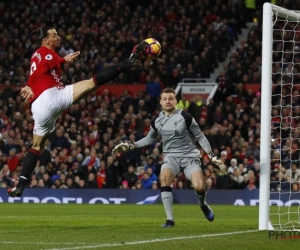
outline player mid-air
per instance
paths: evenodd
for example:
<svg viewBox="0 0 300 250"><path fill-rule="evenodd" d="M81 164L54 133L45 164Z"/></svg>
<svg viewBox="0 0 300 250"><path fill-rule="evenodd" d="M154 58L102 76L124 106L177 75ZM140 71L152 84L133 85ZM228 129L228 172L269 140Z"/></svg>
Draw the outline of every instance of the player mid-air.
<svg viewBox="0 0 300 250"><path fill-rule="evenodd" d="M39 155L42 151L49 136L55 129L55 123L59 115L68 108L75 102L84 97L89 93L99 87L103 84L110 81L126 70L137 65L142 54L147 48L148 44L144 41L135 46L129 59L119 64L113 65L102 70L97 73L90 79L81 81L70 85L64 86L61 82L61 64L73 62L79 55L79 51L70 54L62 58L55 52L56 48L60 45L61 40L57 32L54 28L41 28L33 31L33 35L37 41L41 46L32 54L30 68L31 66L30 76L26 85L21 91L21 95L26 102L30 102L31 106L32 116L34 121L33 138L33 144L26 155L24 161L19 180L17 186L8 190L8 195L12 197L20 197L37 163Z"/></svg>

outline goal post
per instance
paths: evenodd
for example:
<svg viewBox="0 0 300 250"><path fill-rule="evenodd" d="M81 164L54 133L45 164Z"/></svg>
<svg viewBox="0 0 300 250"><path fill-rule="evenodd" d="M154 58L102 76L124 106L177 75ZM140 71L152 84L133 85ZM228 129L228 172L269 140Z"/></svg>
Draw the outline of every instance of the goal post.
<svg viewBox="0 0 300 250"><path fill-rule="evenodd" d="M292 102L294 91L300 90L300 82L297 76L299 73L300 64L296 58L300 56L300 39L295 39L298 32L300 32L300 13L296 11L283 8L266 2L263 7L262 52L261 96L261 121L260 144L260 179L259 202L259 230L300 230L300 192L296 190L292 190L292 184L300 180L291 178L297 170L292 169L292 162L296 163L299 170L299 158L291 160L292 145L285 147L282 142L290 140L292 144L295 130L300 131L300 124L294 124L293 121L298 119L299 115L294 114L295 107L300 107L300 104ZM271 164L275 151L279 158L279 167L274 170L274 166ZM277 206L271 205L270 197L273 199L284 199L288 201L284 204L277 201ZM288 150L289 160L281 159L282 150ZM280 146L275 150L272 146L272 140L279 141ZM274 109L278 111L278 115L271 117ZM280 121L275 126L272 119L276 119ZM286 134L283 128L287 128L290 132ZM285 100L288 95L290 98L290 102ZM287 177L287 171L290 171L290 178ZM295 151L300 150L299 146ZM277 92L273 94L275 88ZM286 113L287 108L290 113ZM271 175L273 179L270 181Z"/></svg>
<svg viewBox="0 0 300 250"><path fill-rule="evenodd" d="M262 54L261 94L261 123L260 146L260 178L259 201L259 230L265 230L269 229L269 202L270 176L270 155L271 133L271 107L272 69L272 53L273 33L272 35L273 27L273 13L272 4L266 3L263 7L263 21Z"/></svg>

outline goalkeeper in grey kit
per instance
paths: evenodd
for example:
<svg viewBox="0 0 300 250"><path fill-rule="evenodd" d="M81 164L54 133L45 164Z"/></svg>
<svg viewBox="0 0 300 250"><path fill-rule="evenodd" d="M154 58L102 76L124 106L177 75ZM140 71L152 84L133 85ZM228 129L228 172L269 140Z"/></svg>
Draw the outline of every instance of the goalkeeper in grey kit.
<svg viewBox="0 0 300 250"><path fill-rule="evenodd" d="M182 171L186 177L190 180L197 196L199 200L200 206L206 218L210 221L214 221L214 213L205 200L206 196L206 192L205 179L200 166L200 153L194 142L194 138L198 141L200 145L210 158L213 163L223 170L225 166L222 161L215 156L208 141L200 129L194 118L190 114L185 112L180 109L176 109L177 102L174 89L170 88L166 88L161 92L160 104L162 107L162 111L152 122L147 136L132 144L122 143L116 146L113 150L114 154L125 152L132 149L151 145L159 139L162 139L164 158L161 168L160 176L161 190L161 196L167 218L166 223L161 227L172 227L175 225L173 213L173 197L171 185L175 177Z"/></svg>

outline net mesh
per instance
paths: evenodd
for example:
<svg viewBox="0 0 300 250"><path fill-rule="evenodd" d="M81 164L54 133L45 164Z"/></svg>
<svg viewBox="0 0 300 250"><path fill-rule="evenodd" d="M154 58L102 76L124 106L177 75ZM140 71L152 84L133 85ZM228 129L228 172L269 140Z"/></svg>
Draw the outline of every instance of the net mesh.
<svg viewBox="0 0 300 250"><path fill-rule="evenodd" d="M300 140L299 136L300 128L300 22L298 18L299 12L285 10L284 14L279 9L273 9L273 38L272 73L272 96L271 139L272 137L271 152L270 193L270 221L275 230L300 230L300 171L299 167L300 161Z"/></svg>

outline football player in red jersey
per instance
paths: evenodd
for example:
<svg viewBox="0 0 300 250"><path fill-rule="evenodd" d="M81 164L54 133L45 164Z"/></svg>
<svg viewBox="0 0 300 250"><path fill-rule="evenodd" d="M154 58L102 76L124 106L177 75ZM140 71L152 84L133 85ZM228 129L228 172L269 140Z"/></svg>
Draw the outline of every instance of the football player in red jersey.
<svg viewBox="0 0 300 250"><path fill-rule="evenodd" d="M73 62L79 55L79 51L69 54L62 58L54 51L60 44L61 40L57 32L54 28L41 28L33 31L34 38L39 41L41 45L33 54L31 58L30 71L30 76L26 85L21 91L21 95L26 102L30 102L32 114L34 120L33 143L25 158L17 186L8 190L8 195L12 197L20 197L27 184L27 181L34 169L37 163L39 155L42 151L49 136L55 129L55 123L59 115L68 108L75 102L83 97L103 84L110 81L124 71L138 64L140 56L145 50L147 45L144 41L135 46L128 60L116 65L111 66L104 69L95 74L91 79L85 80L69 85L65 86L60 82L61 78L61 64Z"/></svg>

